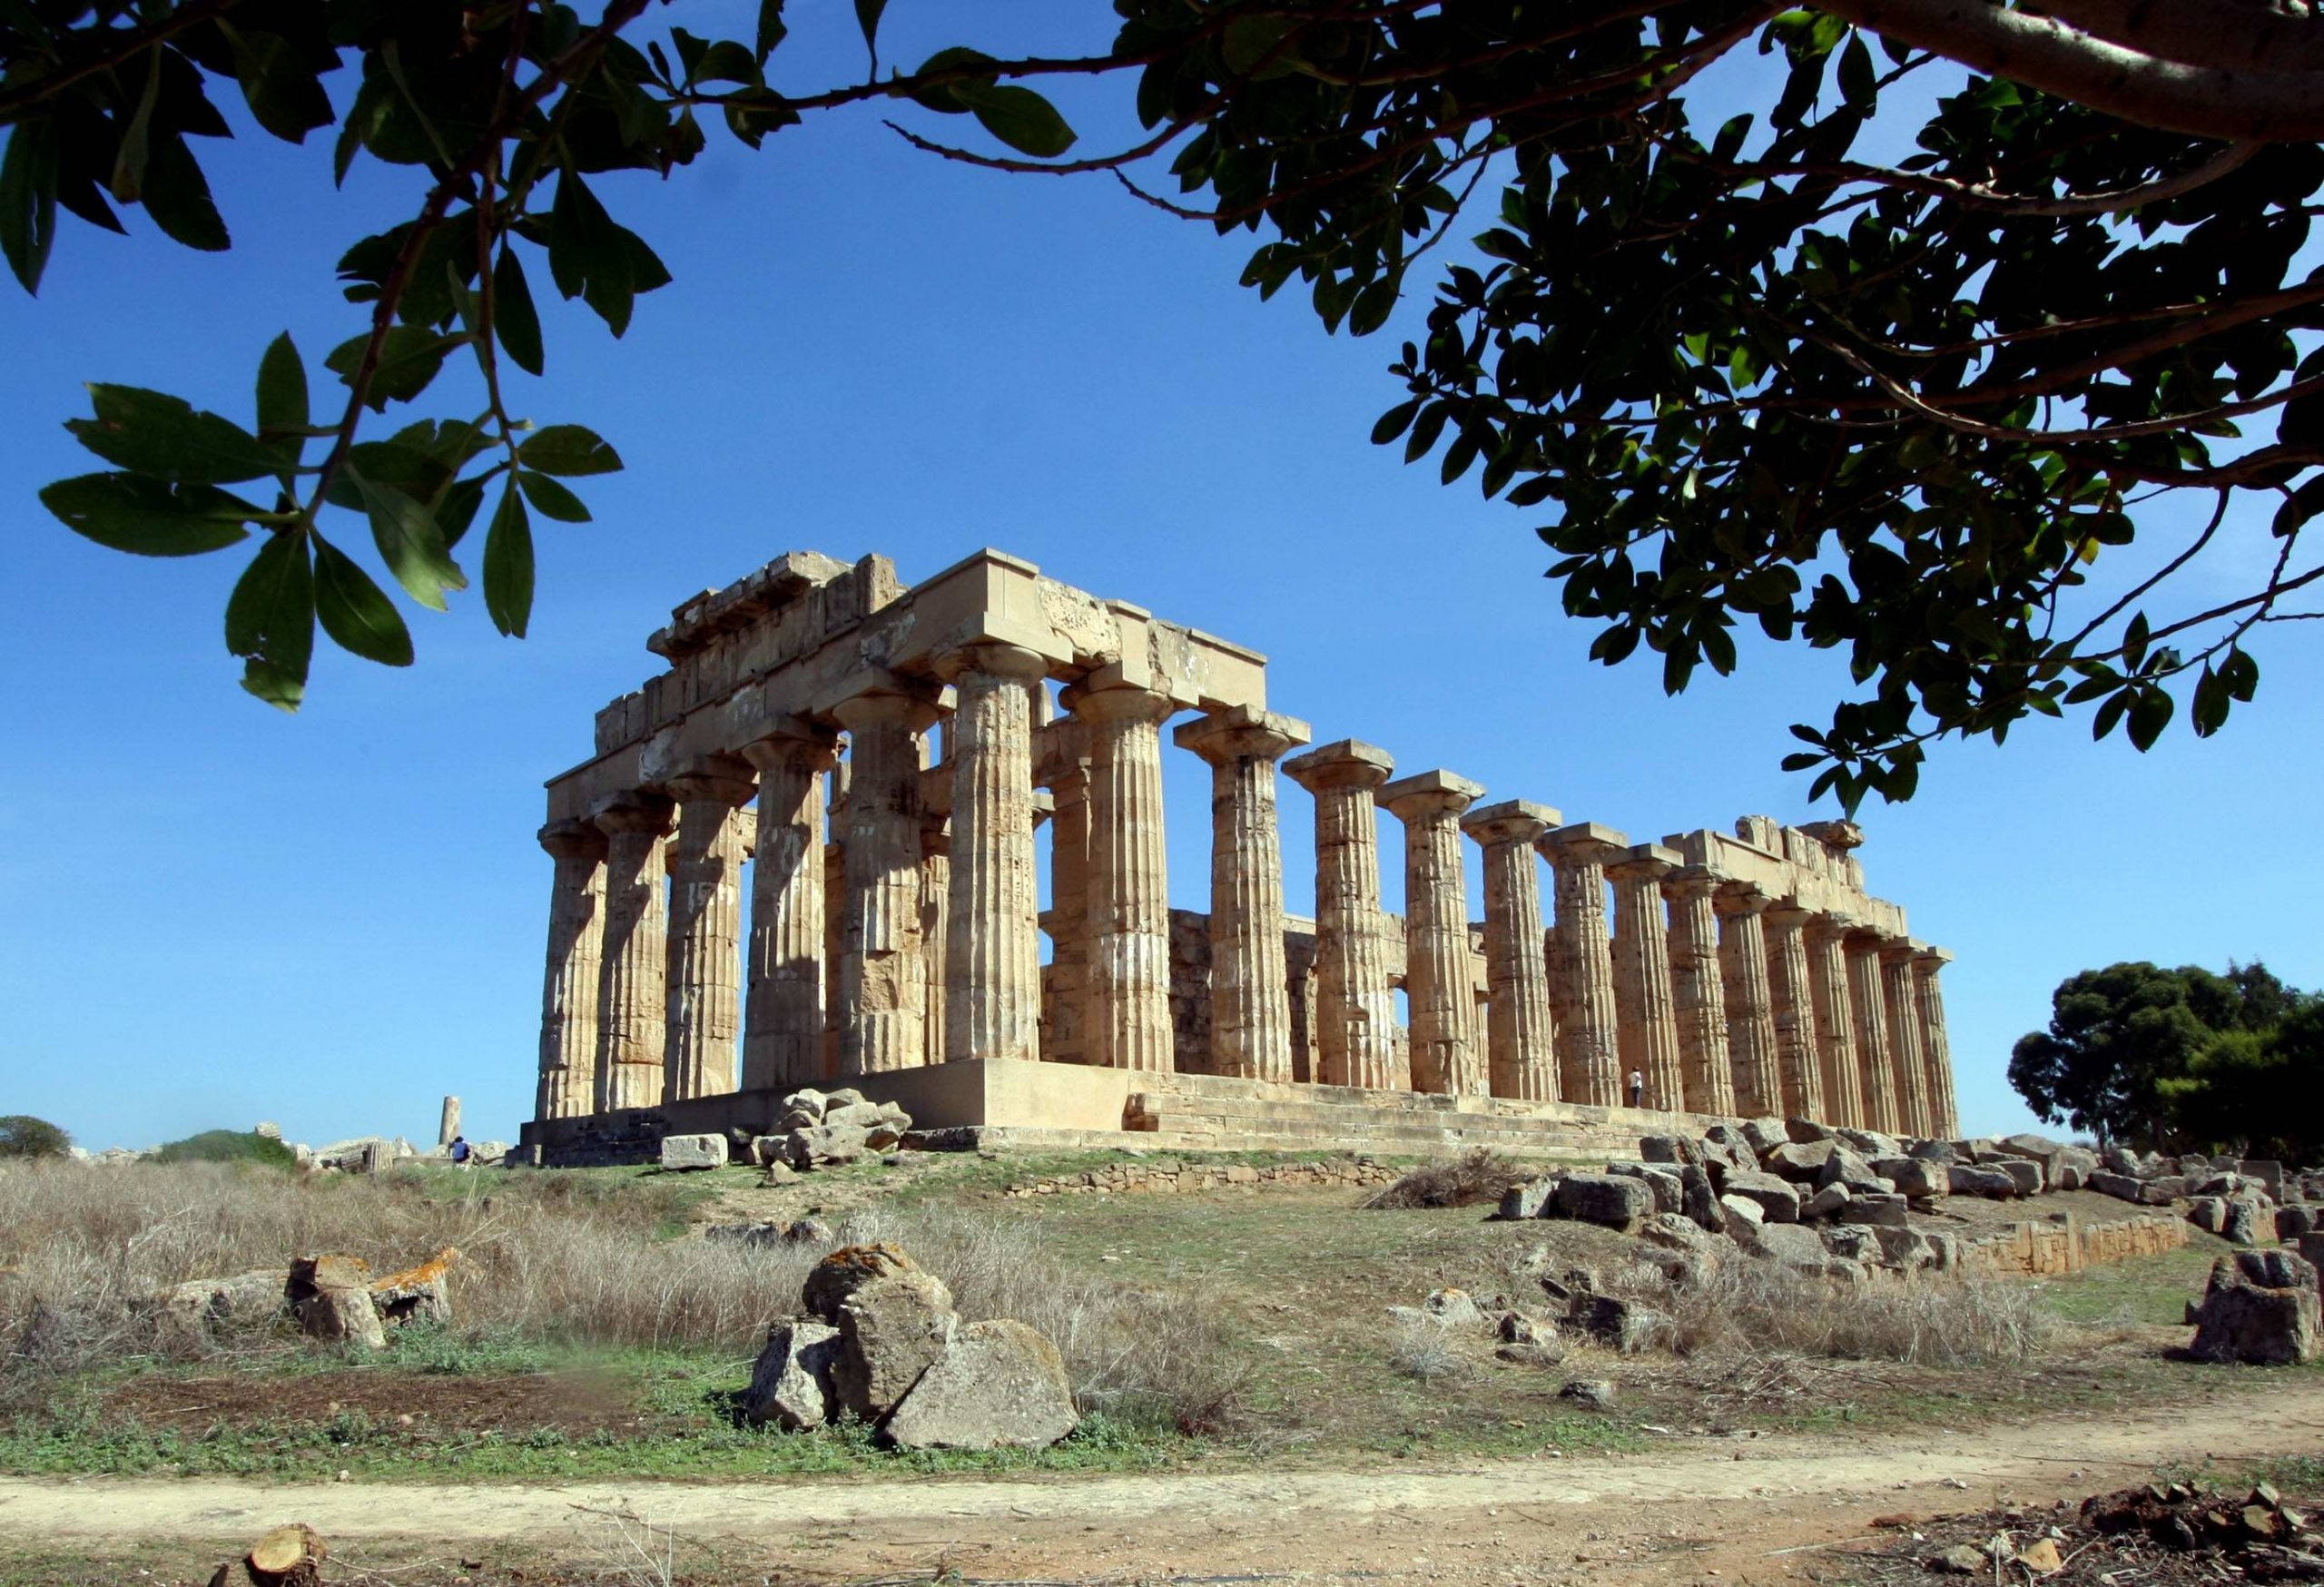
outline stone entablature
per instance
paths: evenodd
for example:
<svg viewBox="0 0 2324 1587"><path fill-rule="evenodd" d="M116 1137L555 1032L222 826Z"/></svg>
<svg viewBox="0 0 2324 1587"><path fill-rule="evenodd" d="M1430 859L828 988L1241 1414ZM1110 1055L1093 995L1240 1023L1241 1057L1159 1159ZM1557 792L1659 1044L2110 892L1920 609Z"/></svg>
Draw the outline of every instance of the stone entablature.
<svg viewBox="0 0 2324 1587"><path fill-rule="evenodd" d="M1347 737L1315 747L1309 724L1270 711L1259 653L1048 578L1030 564L987 549L911 587L879 556L847 564L803 551L682 605L648 645L670 669L597 713L594 757L551 781L542 842L556 860L540 1056L540 1120L661 1109L939 1065L1047 1065L1541 1105L1807 1116L1917 1136L1953 1130L1953 1085L1937 974L1946 956L1908 937L1904 911L1866 892L1851 823L1787 827L1760 815L1647 843L1445 770L1398 768L1392 750ZM1169 909L1160 756L1175 744L1212 768L1210 912ZM1276 808L1288 783L1315 801L1316 920L1286 915ZM1399 831L1406 914L1381 907L1381 832ZM982 1115L1040 1092L990 1079L967 1125L1040 1124ZM1481 846L1483 892L1468 897L1463 852ZM1035 879L1045 846L1052 897L1041 911Z"/></svg>

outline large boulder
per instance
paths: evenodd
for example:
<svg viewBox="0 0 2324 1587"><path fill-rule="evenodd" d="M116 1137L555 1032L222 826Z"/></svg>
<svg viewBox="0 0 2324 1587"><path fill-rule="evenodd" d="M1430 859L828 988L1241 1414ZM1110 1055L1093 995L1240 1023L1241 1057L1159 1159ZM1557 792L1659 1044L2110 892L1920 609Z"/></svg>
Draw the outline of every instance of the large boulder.
<svg viewBox="0 0 2324 1587"><path fill-rule="evenodd" d="M1890 1186L1875 1171L1872 1162L1843 1145L1836 1148L1819 1170L1816 1182L1817 1188L1834 1184L1845 1185L1852 1193L1886 1193Z"/></svg>
<svg viewBox="0 0 2324 1587"><path fill-rule="evenodd" d="M2021 1194L2017 1178L1999 1166L1955 1163L1948 1168L1948 1187L1951 1194L1974 1196L1995 1199L2016 1198Z"/></svg>
<svg viewBox="0 0 2324 1587"><path fill-rule="evenodd" d="M1827 1139L1807 1143L1791 1142L1775 1148L1761 1155L1762 1168L1768 1172L1792 1183L1815 1187L1826 1165L1835 1154L1844 1148Z"/></svg>
<svg viewBox="0 0 2324 1587"><path fill-rule="evenodd" d="M724 1134L704 1133L665 1136L660 1142L660 1165L665 1170L698 1170L724 1167L729 1160L729 1144Z"/></svg>
<svg viewBox="0 0 2324 1587"><path fill-rule="evenodd" d="M786 1138L789 1162L795 1168L804 1170L825 1167L836 1167L857 1161L875 1149L871 1143L872 1129L867 1126L822 1124L815 1127L792 1129Z"/></svg>
<svg viewBox="0 0 2324 1587"><path fill-rule="evenodd" d="M281 1319L287 1308L284 1271L277 1267L223 1277L192 1280L172 1286L154 1297L155 1315L164 1347L182 1350L202 1348L220 1336L255 1331Z"/></svg>
<svg viewBox="0 0 2324 1587"><path fill-rule="evenodd" d="M922 1270L904 1250L891 1244L877 1243L840 1247L825 1256L809 1272L802 1289L802 1303L809 1316L836 1326L845 1299L856 1290L877 1278Z"/></svg>
<svg viewBox="0 0 2324 1587"><path fill-rule="evenodd" d="M1879 1158L1905 1155L1903 1144L1895 1137L1874 1131L1844 1128L1837 1131L1838 1138L1866 1161Z"/></svg>
<svg viewBox="0 0 2324 1587"><path fill-rule="evenodd" d="M1793 1186L1771 1174L1734 1171L1727 1175L1724 1191L1725 1198L1741 1198L1759 1204L1765 1223L1797 1223L1799 1217L1800 1195Z"/></svg>
<svg viewBox="0 0 2324 1587"><path fill-rule="evenodd" d="M854 1288L840 1305L838 1321L841 1352L832 1370L841 1405L868 1424L880 1422L910 1393L923 1373L944 1354L959 1324L949 1289L931 1273L914 1271L878 1276Z"/></svg>
<svg viewBox="0 0 2324 1587"><path fill-rule="evenodd" d="M2063 1144L2032 1133L2020 1133L1999 1138L1993 1144L1996 1153L2036 1163L2043 1171L2036 1190L2057 1188L2066 1149Z"/></svg>
<svg viewBox="0 0 2324 1587"><path fill-rule="evenodd" d="M2086 1187L2092 1175L2099 1170L2097 1153L2086 1148L2068 1146L2061 1148L2056 1188L2064 1190L2077 1189Z"/></svg>
<svg viewBox="0 0 2324 1587"><path fill-rule="evenodd" d="M1798 1217L1802 1223L1818 1222L1839 1216L1850 1202L1852 1194L1846 1185L1836 1183L1814 1191L1799 1205Z"/></svg>
<svg viewBox="0 0 2324 1587"><path fill-rule="evenodd" d="M285 1288L288 1302L301 1328L310 1336L377 1349L385 1347L385 1330L370 1293L371 1273L364 1259L342 1254L317 1254L293 1259Z"/></svg>
<svg viewBox="0 0 2324 1587"><path fill-rule="evenodd" d="M1836 1138L1837 1132L1832 1127L1814 1120L1798 1118L1788 1118L1784 1121L1786 1134L1792 1142L1805 1144Z"/></svg>
<svg viewBox="0 0 2324 1587"><path fill-rule="evenodd" d="M779 1321L770 1328L740 1407L744 1420L754 1426L771 1423L790 1432L822 1426L836 1414L839 1403L834 1372L841 1353L840 1330L832 1325L812 1319Z"/></svg>
<svg viewBox="0 0 2324 1587"><path fill-rule="evenodd" d="M2017 1195L2022 1198L2030 1198L2042 1193L2047 1183L2045 1169L2041 1163L2026 1158L2007 1158L1996 1159L1985 1167L1996 1168L2008 1175L2015 1184Z"/></svg>
<svg viewBox="0 0 2324 1587"><path fill-rule="evenodd" d="M1774 1117L1762 1117L1744 1120L1740 1126L1743 1136L1755 1153L1760 1157L1763 1164L1767 1153L1789 1142L1790 1137L1783 1120Z"/></svg>
<svg viewBox="0 0 2324 1587"><path fill-rule="evenodd" d="M1724 1218L1708 1171L1699 1165L1686 1164L1679 1168L1682 1198L1680 1212L1705 1230L1718 1232L1724 1227Z"/></svg>
<svg viewBox="0 0 2324 1587"><path fill-rule="evenodd" d="M1950 1167L1924 1158L1907 1157L1878 1159L1871 1165L1874 1174L1896 1193L1915 1198L1931 1199L1950 1194Z"/></svg>
<svg viewBox="0 0 2324 1587"><path fill-rule="evenodd" d="M1640 1157L1648 1162L1683 1165L1699 1163L1702 1154L1696 1141L1682 1136L1659 1135L1641 1137L1640 1143Z"/></svg>
<svg viewBox="0 0 2324 1587"><path fill-rule="evenodd" d="M455 1247L446 1247L430 1258L409 1268L374 1280L370 1286L373 1306L383 1322L399 1326L421 1321L445 1327L450 1325L453 1316L448 1286L449 1269L460 1255Z"/></svg>
<svg viewBox="0 0 2324 1587"><path fill-rule="evenodd" d="M1657 1213L1679 1212L1683 1206L1683 1184L1674 1166L1637 1163L1614 1163L1608 1166L1608 1172L1616 1176L1637 1178L1648 1186L1653 1198L1652 1210Z"/></svg>
<svg viewBox="0 0 2324 1587"><path fill-rule="evenodd" d="M1558 1181L1555 1178L1542 1178L1521 1182L1504 1190L1495 1216L1502 1219L1531 1219L1548 1216L1554 1200Z"/></svg>
<svg viewBox="0 0 2324 1587"><path fill-rule="evenodd" d="M1021 1321L1000 1319L969 1324L958 1330L895 1408L882 1430L887 1440L901 1447L986 1450L1005 1447L1039 1448L1050 1445L1072 1432L1078 1422L1065 1364L1054 1344Z"/></svg>
<svg viewBox="0 0 2324 1587"><path fill-rule="evenodd" d="M2230 1199L2220 1233L2231 1243L2243 1246L2274 1246L2280 1237L2279 1214L2262 1197L2246 1196Z"/></svg>
<svg viewBox="0 0 2324 1587"><path fill-rule="evenodd" d="M1737 1195L1720 1197L1718 1204L1722 1216L1724 1230L1737 1244L1749 1249L1756 1246L1758 1234L1766 1223L1766 1213L1757 1201Z"/></svg>
<svg viewBox="0 0 2324 1587"><path fill-rule="evenodd" d="M1558 1215L1632 1233L1655 1210L1653 1191L1641 1180L1610 1174L1575 1173L1560 1179L1555 1203Z"/></svg>
<svg viewBox="0 0 2324 1587"><path fill-rule="evenodd" d="M2146 1182L2132 1175L2102 1168L2087 1177L2084 1188L2095 1192L2134 1204L2142 1204L2145 1200Z"/></svg>
<svg viewBox="0 0 2324 1587"><path fill-rule="evenodd" d="M1960 1159L1960 1155L1950 1141L1931 1139L1915 1142L1905 1155L1935 1164L1948 1166Z"/></svg>
<svg viewBox="0 0 2324 1587"><path fill-rule="evenodd" d="M1748 1247L1754 1255L1792 1266L1820 1271L1827 1257L1825 1246L1817 1231L1802 1225L1768 1223L1758 1227Z"/></svg>
<svg viewBox="0 0 2324 1587"><path fill-rule="evenodd" d="M1908 1203L1904 1197L1891 1193L1864 1193L1852 1196L1848 1205L1838 1214L1842 1222L1861 1226L1904 1227L1907 1224Z"/></svg>
<svg viewBox="0 0 2324 1587"><path fill-rule="evenodd" d="M2300 1364L2315 1359L2319 1348L2319 1320L2317 1269L2302 1257L2285 1250L2238 1251L2215 1262L2204 1296L2192 1310L2196 1331L2189 1351L2198 1360L2269 1365Z"/></svg>
<svg viewBox="0 0 2324 1587"><path fill-rule="evenodd" d="M2223 1198L2216 1195L2197 1196L2191 1203L2185 1216L2188 1222L2208 1233L2220 1234L2225 1225L2227 1203Z"/></svg>

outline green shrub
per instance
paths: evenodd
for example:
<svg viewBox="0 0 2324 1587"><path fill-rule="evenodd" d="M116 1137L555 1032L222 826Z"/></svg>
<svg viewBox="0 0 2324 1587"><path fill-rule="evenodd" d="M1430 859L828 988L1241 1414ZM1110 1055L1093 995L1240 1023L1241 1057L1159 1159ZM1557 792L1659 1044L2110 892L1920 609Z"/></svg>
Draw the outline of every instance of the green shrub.
<svg viewBox="0 0 2324 1587"><path fill-rule="evenodd" d="M250 1132L213 1129L165 1144L158 1149L157 1160L169 1163L204 1161L252 1163L288 1170L296 1168L296 1155L281 1140Z"/></svg>
<svg viewBox="0 0 2324 1587"><path fill-rule="evenodd" d="M65 1156L72 1143L70 1135L61 1128L35 1116L0 1116L0 1158L50 1158Z"/></svg>

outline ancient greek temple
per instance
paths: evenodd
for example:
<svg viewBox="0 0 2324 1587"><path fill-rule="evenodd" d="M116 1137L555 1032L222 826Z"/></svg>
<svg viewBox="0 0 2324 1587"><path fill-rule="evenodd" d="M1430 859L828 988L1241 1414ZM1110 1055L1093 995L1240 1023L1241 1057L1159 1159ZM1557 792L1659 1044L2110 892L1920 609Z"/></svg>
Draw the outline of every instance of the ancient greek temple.
<svg viewBox="0 0 2324 1587"><path fill-rule="evenodd" d="M1912 1136L1949 1135L1957 1128L1939 971L1950 956L1908 936L1902 909L1865 892L1857 828L1842 821L1787 827L1761 816L1646 843L1445 769L1400 769L1390 749L1349 737L1314 746L1308 723L1269 710L1265 657L1238 645L1059 583L1024 561L988 549L911 587L887 559L790 553L727 588L689 599L647 643L668 669L597 713L593 758L550 781L542 843L554 860L537 1115L524 1137L547 1163L645 1158L665 1132L765 1129L795 1088L848 1083L952 1140L1090 1141L1124 1134L1177 1146L1336 1145L1414 1150L1457 1143L1584 1152L1668 1118L1800 1117ZM1164 844L1165 731L1211 769L1209 912L1170 908ZM1315 802L1315 919L1285 913L1277 769ZM1383 909L1380 833L1400 831L1405 913ZM1467 896L1463 843L1482 850L1482 920Z"/></svg>

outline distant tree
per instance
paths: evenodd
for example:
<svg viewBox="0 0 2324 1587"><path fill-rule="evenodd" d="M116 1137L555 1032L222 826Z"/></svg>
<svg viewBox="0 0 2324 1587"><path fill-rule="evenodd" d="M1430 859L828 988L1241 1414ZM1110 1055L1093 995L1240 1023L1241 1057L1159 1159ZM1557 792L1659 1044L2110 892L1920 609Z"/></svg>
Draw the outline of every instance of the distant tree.
<svg viewBox="0 0 2324 1587"><path fill-rule="evenodd" d="M2172 1085L2172 1110L2183 1139L2206 1150L2233 1149L2239 1154L2307 1165L2324 1160L2324 1001L2291 994L2279 1017L2262 1029L2229 1030L2216 1037L2196 1059L2186 1079Z"/></svg>
<svg viewBox="0 0 2324 1587"><path fill-rule="evenodd" d="M35 1116L0 1116L0 1158L59 1157L66 1155L72 1144L70 1134L61 1128Z"/></svg>
<svg viewBox="0 0 2324 1587"><path fill-rule="evenodd" d="M251 1132L213 1129L162 1145L155 1153L154 1160L168 1163L203 1161L250 1163L289 1170L298 1166L295 1153L280 1139Z"/></svg>

